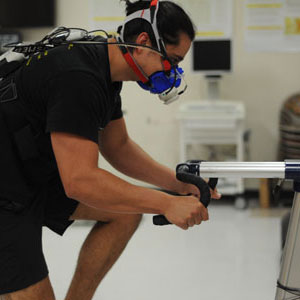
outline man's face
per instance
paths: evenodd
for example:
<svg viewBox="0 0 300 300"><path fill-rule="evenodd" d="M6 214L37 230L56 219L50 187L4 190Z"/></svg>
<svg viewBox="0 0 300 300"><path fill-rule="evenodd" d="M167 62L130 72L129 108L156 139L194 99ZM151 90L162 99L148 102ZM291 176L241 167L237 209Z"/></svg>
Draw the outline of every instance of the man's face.
<svg viewBox="0 0 300 300"><path fill-rule="evenodd" d="M134 56L137 62L146 74L148 77L154 73L159 71L163 71L164 69L162 65L162 58L159 54L154 52L147 49L141 49L134 52ZM187 34L181 32L180 37L180 41L178 45L173 45L167 44L166 49L168 57L172 65L178 65L184 58L189 50L191 46L191 41ZM147 44L145 45L151 46L150 40L148 35L145 33L140 35L137 39L136 43Z"/></svg>

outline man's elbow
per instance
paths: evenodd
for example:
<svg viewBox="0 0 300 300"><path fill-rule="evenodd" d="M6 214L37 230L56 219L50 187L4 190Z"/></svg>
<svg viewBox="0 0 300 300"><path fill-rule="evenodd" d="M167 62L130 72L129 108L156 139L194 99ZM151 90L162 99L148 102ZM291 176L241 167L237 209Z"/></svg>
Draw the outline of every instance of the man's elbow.
<svg viewBox="0 0 300 300"><path fill-rule="evenodd" d="M78 195L78 191L76 189L75 184L74 184L71 182L67 184L64 184L64 188L66 196L69 198L73 199L77 199Z"/></svg>
<svg viewBox="0 0 300 300"><path fill-rule="evenodd" d="M76 191L76 185L73 181L73 179L68 179L70 180L63 180L63 185L65 193L67 197L72 199L76 199L76 194L78 194L78 191Z"/></svg>
<svg viewBox="0 0 300 300"><path fill-rule="evenodd" d="M84 190L88 190L84 188L86 180L85 180L83 176L77 175L73 175L67 180L66 180L63 182L65 193L66 194L68 198L74 199L79 201L81 199L84 197Z"/></svg>

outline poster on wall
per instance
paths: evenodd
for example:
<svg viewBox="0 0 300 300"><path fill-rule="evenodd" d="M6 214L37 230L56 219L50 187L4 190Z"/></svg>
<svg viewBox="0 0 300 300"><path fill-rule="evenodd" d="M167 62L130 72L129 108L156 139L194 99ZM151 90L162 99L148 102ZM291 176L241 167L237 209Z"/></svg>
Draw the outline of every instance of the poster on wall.
<svg viewBox="0 0 300 300"><path fill-rule="evenodd" d="M197 33L196 38L200 40L203 39L229 39L232 37L233 27L233 0L178 0L173 2L180 4L184 9L191 17L197 29Z"/></svg>
<svg viewBox="0 0 300 300"><path fill-rule="evenodd" d="M231 38L233 25L233 0L175 0L174 2L182 6L191 17L197 28L197 39L212 39L210 38L219 39L217 38L227 39ZM118 0L90 0L90 26L92 30L97 29L104 29L110 33L115 33L119 25L123 24L125 13L125 3Z"/></svg>
<svg viewBox="0 0 300 300"><path fill-rule="evenodd" d="M260 52L264 51L273 52L300 52L300 0L245 0L245 44L248 51Z"/></svg>

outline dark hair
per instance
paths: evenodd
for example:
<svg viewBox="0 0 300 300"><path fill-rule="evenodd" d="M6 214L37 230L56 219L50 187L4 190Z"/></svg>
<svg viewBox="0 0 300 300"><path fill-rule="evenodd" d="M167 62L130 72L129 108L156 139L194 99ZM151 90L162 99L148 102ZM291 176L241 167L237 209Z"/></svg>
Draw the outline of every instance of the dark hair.
<svg viewBox="0 0 300 300"><path fill-rule="evenodd" d="M170 1L159 1L159 9L157 13L157 24L158 30L165 44L178 45L180 41L179 36L182 32L188 35L192 42L195 38L195 28L192 21L185 11L181 7L174 3ZM146 21L141 19L134 19L127 24L124 33L124 40L128 42L134 42L138 35L143 32L148 32L151 42L154 47L157 47L156 41L150 24ZM126 2L126 14L127 16L137 11L149 8L151 1L145 0L140 0L132 3L130 0L120 0Z"/></svg>

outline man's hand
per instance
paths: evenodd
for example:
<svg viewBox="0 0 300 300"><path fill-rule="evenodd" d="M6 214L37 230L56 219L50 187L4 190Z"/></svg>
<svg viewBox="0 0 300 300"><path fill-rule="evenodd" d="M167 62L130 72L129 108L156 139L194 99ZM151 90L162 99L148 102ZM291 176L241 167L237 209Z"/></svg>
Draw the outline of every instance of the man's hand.
<svg viewBox="0 0 300 300"><path fill-rule="evenodd" d="M178 181L178 188L177 192L182 195L188 195L190 194L196 196L199 200L200 198L200 192L198 188L194 185L190 184L188 184ZM211 198L215 199L219 199L221 198L221 194L219 194L216 188L214 190L210 189L211 194Z"/></svg>
<svg viewBox="0 0 300 300"><path fill-rule="evenodd" d="M185 230L186 230L190 227L201 224L202 221L207 221L209 218L207 209L200 202L198 198L194 196L174 196L174 199L171 201L164 214L167 219L172 223Z"/></svg>

